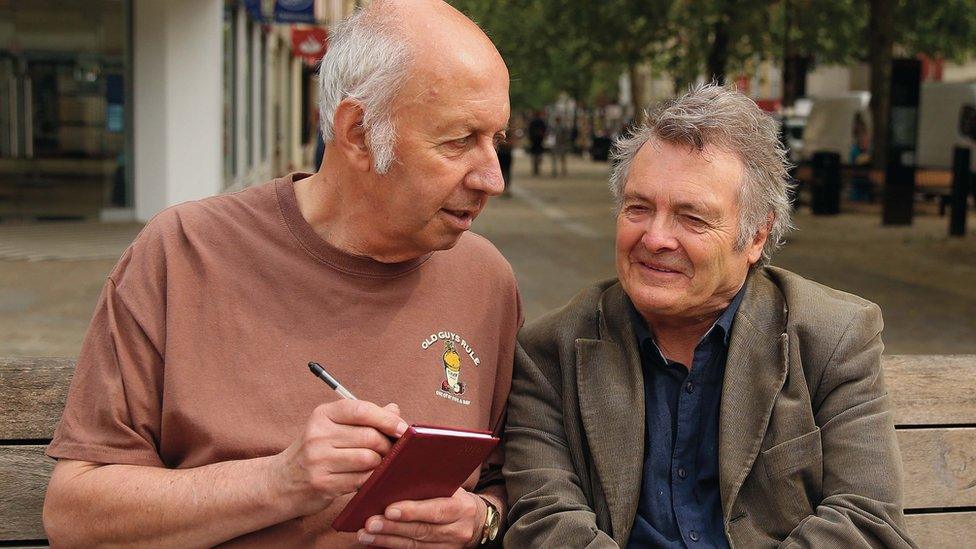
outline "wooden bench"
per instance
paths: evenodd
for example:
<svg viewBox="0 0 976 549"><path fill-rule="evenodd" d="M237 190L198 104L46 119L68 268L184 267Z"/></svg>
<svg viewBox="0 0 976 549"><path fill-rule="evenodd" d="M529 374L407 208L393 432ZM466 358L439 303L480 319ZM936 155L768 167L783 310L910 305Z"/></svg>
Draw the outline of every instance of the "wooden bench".
<svg viewBox="0 0 976 549"><path fill-rule="evenodd" d="M921 548L976 547L976 355L952 356L885 356L883 366L895 412L895 421L904 465L906 518L909 530ZM43 451L61 414L74 364L72 359L49 358L39 359L0 359L0 522L0 546L37 546L46 544L41 518L44 493L54 462L44 456Z"/></svg>
<svg viewBox="0 0 976 549"><path fill-rule="evenodd" d="M952 191L952 170L925 168L917 168L915 178L915 192L927 197L937 198L939 206L939 215L944 216ZM841 165L841 177L842 185L847 185L853 178L867 179L873 189L875 196L880 196L885 184L885 175L883 170L873 169L869 166ZM797 180L804 184L811 184L813 180L813 168L808 164L803 164L798 167L794 175Z"/></svg>

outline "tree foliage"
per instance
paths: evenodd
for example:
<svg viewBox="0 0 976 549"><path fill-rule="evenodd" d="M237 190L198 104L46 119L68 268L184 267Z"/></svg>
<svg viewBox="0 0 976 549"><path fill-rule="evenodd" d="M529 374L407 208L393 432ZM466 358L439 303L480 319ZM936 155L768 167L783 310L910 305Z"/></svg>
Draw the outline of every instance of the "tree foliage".
<svg viewBox="0 0 976 549"><path fill-rule="evenodd" d="M563 91L584 104L614 96L619 76L640 64L671 75L679 87L701 77L720 77L738 72L757 59L783 60L787 56L802 56L817 64L846 64L869 60L869 3L862 0L606 0L582 2L578 0L451 0L452 4L479 22L493 39L509 65L512 76L512 98L515 108L535 108L551 102ZM889 0L894 2L893 33L898 55L924 54L959 62L976 52L976 8L971 0Z"/></svg>
<svg viewBox="0 0 976 549"><path fill-rule="evenodd" d="M897 5L895 19L895 42L904 48L907 54L925 54L931 57L941 57L950 61L962 62L976 52L976 4L971 0L900 0Z"/></svg>

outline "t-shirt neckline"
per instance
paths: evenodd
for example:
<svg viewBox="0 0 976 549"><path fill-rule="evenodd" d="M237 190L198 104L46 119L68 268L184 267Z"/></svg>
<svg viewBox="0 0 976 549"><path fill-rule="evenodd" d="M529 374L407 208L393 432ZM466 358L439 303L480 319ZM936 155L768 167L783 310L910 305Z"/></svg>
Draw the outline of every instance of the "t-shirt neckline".
<svg viewBox="0 0 976 549"><path fill-rule="evenodd" d="M295 182L310 176L311 174L300 172L295 172L275 180L275 190L280 211L291 233L307 252L317 259L340 271L357 275L377 277L396 277L412 271L428 260L433 253L426 254L417 258L397 263L383 263L367 257L351 255L335 247L320 237L301 214L295 191Z"/></svg>

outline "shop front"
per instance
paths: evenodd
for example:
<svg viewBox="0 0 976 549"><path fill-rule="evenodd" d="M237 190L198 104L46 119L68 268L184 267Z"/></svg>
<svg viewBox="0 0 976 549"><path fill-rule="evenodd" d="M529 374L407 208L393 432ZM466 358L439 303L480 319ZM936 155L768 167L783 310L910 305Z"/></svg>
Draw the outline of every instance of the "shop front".
<svg viewBox="0 0 976 549"><path fill-rule="evenodd" d="M131 208L132 198L130 87L131 3L126 0L33 0L29 2L0 1L0 222L45 219L95 219Z"/></svg>

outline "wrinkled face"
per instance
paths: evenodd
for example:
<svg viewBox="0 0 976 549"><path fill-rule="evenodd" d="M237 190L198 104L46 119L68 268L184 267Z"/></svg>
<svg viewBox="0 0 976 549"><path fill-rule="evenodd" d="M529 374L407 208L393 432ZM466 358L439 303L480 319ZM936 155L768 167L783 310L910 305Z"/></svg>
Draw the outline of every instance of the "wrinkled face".
<svg viewBox="0 0 976 549"><path fill-rule="evenodd" d="M423 253L452 247L484 208L489 197L499 195L504 188L495 146L504 137L509 117L508 71L500 61L485 68L484 62L444 71L439 75L418 75L413 77L400 94L395 106L395 122L397 130L396 158L388 173L380 179L383 186L377 198L387 216L386 230L403 248Z"/></svg>
<svg viewBox="0 0 976 549"><path fill-rule="evenodd" d="M737 199L745 168L736 156L720 149L708 147L700 153L689 148L652 140L641 148L634 159L624 188L622 208L617 217L616 262L619 279L638 310L648 319L701 319L723 310L744 282L749 266L760 259L766 233L761 233L741 251L735 251L739 211Z"/></svg>

